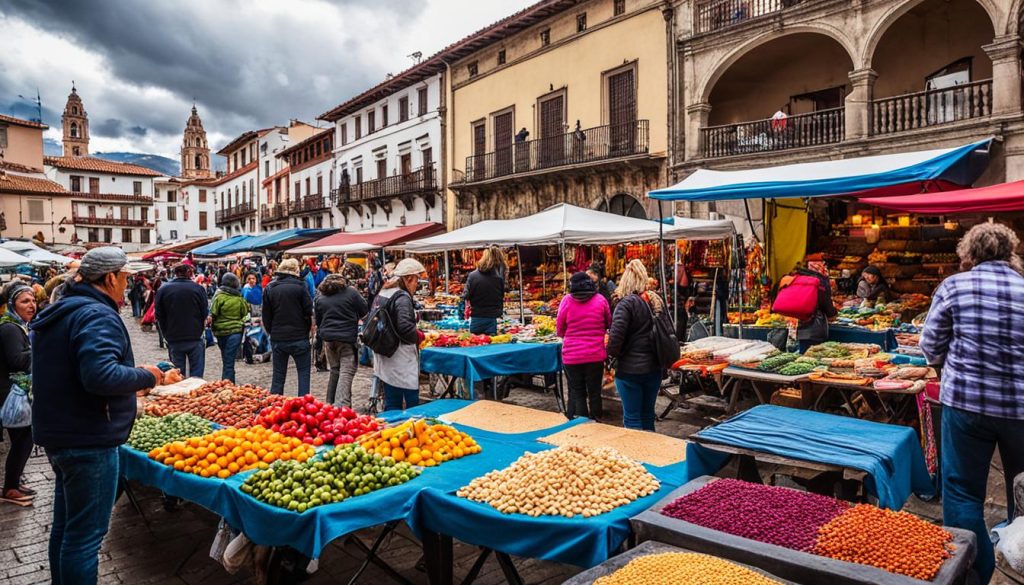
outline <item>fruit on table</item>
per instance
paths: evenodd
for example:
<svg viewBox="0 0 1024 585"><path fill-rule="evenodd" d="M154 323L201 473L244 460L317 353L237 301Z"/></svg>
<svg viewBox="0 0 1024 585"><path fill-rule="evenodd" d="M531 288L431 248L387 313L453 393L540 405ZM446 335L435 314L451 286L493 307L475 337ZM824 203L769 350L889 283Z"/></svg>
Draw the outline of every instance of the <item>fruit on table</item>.
<svg viewBox="0 0 1024 585"><path fill-rule="evenodd" d="M768 358L764 360L758 365L757 369L762 371L771 372L777 371L786 365L794 361L800 357L800 354L790 353L782 353Z"/></svg>
<svg viewBox="0 0 1024 585"><path fill-rule="evenodd" d="M302 463L295 460L279 461L247 478L239 489L265 503L300 513L317 506L342 501L348 498L408 482L419 474L418 469L405 462L397 462L391 458L368 452L358 445L350 444L337 447L323 454L322 460Z"/></svg>
<svg viewBox="0 0 1024 585"><path fill-rule="evenodd" d="M150 451L148 457L166 465L173 466L175 470L207 477L216 477L224 479L238 472L267 466L277 460L294 460L301 463L312 457L315 452L314 447L294 437L288 437L260 426L241 429L229 428L218 430L206 435L173 442Z"/></svg>
<svg viewBox="0 0 1024 585"><path fill-rule="evenodd" d="M310 395L301 397L289 398L280 403L263 409L253 423L290 437L296 437L305 443L317 446L325 444L345 444L354 442L357 437L378 430L380 423L376 418L366 415L358 415L350 407L338 407L321 402Z"/></svg>
<svg viewBox="0 0 1024 585"><path fill-rule="evenodd" d="M729 534L805 552L813 551L819 528L849 508L848 504L833 498L787 488L761 485L733 479L718 479L671 502L660 511L663 515Z"/></svg>
<svg viewBox="0 0 1024 585"><path fill-rule="evenodd" d="M161 417L144 416L135 422L127 442L128 445L140 451L148 452L156 448L172 442L207 434L212 431L212 425L207 421L197 416L187 413L177 413Z"/></svg>
<svg viewBox="0 0 1024 585"><path fill-rule="evenodd" d="M931 524L908 513L882 509L866 504L859 504L824 525L820 530L814 552L820 555L845 561L874 566L895 573L930 582L938 572L945 560L950 557L952 535L941 527Z"/></svg>
<svg viewBox="0 0 1024 585"><path fill-rule="evenodd" d="M651 494L659 489L660 482L640 464L607 447L591 447L574 445L525 454L504 469L490 472L473 480L466 486L457 491L457 496L486 503L505 514L520 513L536 517L542 515L589 518L609 511Z"/></svg>
<svg viewBox="0 0 1024 585"><path fill-rule="evenodd" d="M653 585L672 584L703 585L779 585L780 582L741 566L709 555L694 553L661 553L636 558L613 573L595 580L593 585Z"/></svg>
<svg viewBox="0 0 1024 585"><path fill-rule="evenodd" d="M437 423L431 423L424 419L410 419L397 426L382 429L379 434L369 437L360 443L366 450L387 457L391 457L397 461L406 461L411 464L427 467L433 467L451 459L456 459L481 452L481 448L472 437L448 425Z"/></svg>
<svg viewBox="0 0 1024 585"><path fill-rule="evenodd" d="M285 400L284 396L270 394L264 389L251 385L237 386L226 380L208 383L185 394L177 394L157 397L149 401L145 407L145 415L160 416L181 412L188 412L210 421L224 426L243 427L251 425L256 414L266 407Z"/></svg>

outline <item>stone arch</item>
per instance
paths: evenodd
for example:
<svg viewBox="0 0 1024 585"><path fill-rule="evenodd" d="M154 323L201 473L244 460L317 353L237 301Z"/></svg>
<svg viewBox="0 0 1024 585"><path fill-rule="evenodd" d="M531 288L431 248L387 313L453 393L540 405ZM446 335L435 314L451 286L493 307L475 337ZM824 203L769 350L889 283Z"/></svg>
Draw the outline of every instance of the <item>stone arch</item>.
<svg viewBox="0 0 1024 585"><path fill-rule="evenodd" d="M710 73L697 85L701 103L707 103L713 89L722 76L738 61L757 48L770 42L788 36L801 33L818 34L839 44L845 51L853 64L854 68L858 68L856 45L843 31L829 24L823 23L817 23L790 27L780 31L772 31L758 36L745 43L722 58L710 69Z"/></svg>
<svg viewBox="0 0 1024 585"><path fill-rule="evenodd" d="M870 67L878 44L896 21L912 9L927 0L907 0L901 4L890 8L886 14L876 22L874 26L867 36L867 41L864 45L859 61L862 67ZM992 0L971 0L983 8L990 19L993 29L997 32L1003 28L998 25L999 11ZM1013 0L1018 5L1010 15L1020 14L1020 4L1023 0ZM1009 21L1015 21L1015 18L1010 18Z"/></svg>
<svg viewBox="0 0 1024 585"><path fill-rule="evenodd" d="M603 198L597 206L597 210L618 215L643 219L648 219L646 210L642 202L632 195L624 192L619 192L608 198Z"/></svg>
<svg viewBox="0 0 1024 585"><path fill-rule="evenodd" d="M79 137L78 126L76 122L71 122L70 127L70 136L73 138L77 138Z"/></svg>

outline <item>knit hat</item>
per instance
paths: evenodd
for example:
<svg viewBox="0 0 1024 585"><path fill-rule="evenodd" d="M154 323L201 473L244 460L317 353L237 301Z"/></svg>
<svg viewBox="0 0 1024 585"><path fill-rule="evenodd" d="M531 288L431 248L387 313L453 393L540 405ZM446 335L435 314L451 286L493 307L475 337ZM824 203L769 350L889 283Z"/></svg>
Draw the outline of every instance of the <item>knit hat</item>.
<svg viewBox="0 0 1024 585"><path fill-rule="evenodd" d="M234 289L240 289L240 282L237 276L233 273L227 272L221 278L220 286L223 286Z"/></svg>
<svg viewBox="0 0 1024 585"><path fill-rule="evenodd" d="M89 251L82 257L78 272L85 281L93 281L107 274L117 272L123 269L128 263L128 258L121 248L109 246L95 248Z"/></svg>
<svg viewBox="0 0 1024 585"><path fill-rule="evenodd" d="M290 258L281 261L275 271L275 273L290 275L298 278L300 274L300 268L297 260Z"/></svg>
<svg viewBox="0 0 1024 585"><path fill-rule="evenodd" d="M393 271L392 276L399 277L419 275L426 272L426 268L417 260L410 258L405 258L398 263Z"/></svg>

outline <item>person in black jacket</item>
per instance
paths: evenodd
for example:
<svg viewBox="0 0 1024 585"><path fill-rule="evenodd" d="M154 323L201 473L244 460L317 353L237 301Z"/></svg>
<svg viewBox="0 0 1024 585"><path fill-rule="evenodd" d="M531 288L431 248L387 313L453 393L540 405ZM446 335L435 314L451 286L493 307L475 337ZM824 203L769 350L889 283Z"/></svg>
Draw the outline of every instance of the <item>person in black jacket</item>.
<svg viewBox="0 0 1024 585"><path fill-rule="evenodd" d="M475 270L468 275L463 296L470 307L470 333L497 335L497 320L503 315L505 284L505 276L508 266L501 248L494 246L485 250Z"/></svg>
<svg viewBox="0 0 1024 585"><path fill-rule="evenodd" d="M8 397L12 384L17 383L11 376L16 373L29 374L31 367L31 349L26 327L36 313L36 301L32 288L19 280L8 284L0 297L0 304L7 304L7 310L0 318L0 406ZM21 479L33 446L31 425L17 428L6 428L11 443L5 462L3 489L0 493L0 500L22 506L32 505L35 492L22 485Z"/></svg>
<svg viewBox="0 0 1024 585"><path fill-rule="evenodd" d="M202 378L204 374L206 345L204 337L205 325L209 312L209 302L205 289L191 280L194 269L191 265L180 263L173 267L173 279L160 287L155 297L155 314L158 325L168 347L169 359L181 373L191 377Z"/></svg>
<svg viewBox="0 0 1024 585"><path fill-rule="evenodd" d="M319 286L319 294L314 302L314 314L317 329L324 343L330 374L326 398L328 403L340 406L351 406L351 392L353 380L358 367L358 359L356 345L359 328L359 321L367 315L368 309L367 303L356 289L348 285L347 280L339 274L329 274ZM340 382L341 395L336 396Z"/></svg>
<svg viewBox="0 0 1024 585"><path fill-rule="evenodd" d="M620 280L614 296L616 303L609 332L607 350L608 356L617 360L615 371L615 382L623 407L623 423L626 428L654 431L655 405L664 372L657 360L657 353L651 339L653 323L652 313L659 313L665 309L665 304L659 296L648 289L648 277L646 269L639 259L629 261Z"/></svg>
<svg viewBox="0 0 1024 585"><path fill-rule="evenodd" d="M306 283L301 279L298 261L294 259L284 259L275 271L275 280L267 285L263 297L262 323L271 340L273 371L271 389L272 394L283 394L286 380L289 356L295 361L298 378L298 397L310 393L311 350L310 337L312 326L313 303L306 287Z"/></svg>

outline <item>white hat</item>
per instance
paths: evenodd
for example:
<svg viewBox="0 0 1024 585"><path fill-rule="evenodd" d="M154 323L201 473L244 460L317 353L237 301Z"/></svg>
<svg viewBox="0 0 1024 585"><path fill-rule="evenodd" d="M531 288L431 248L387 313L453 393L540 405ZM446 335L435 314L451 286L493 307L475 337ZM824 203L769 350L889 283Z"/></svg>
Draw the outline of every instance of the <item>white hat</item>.
<svg viewBox="0 0 1024 585"><path fill-rule="evenodd" d="M417 276L426 272L426 268L417 260L410 258L406 258L399 262L392 273L393 277Z"/></svg>

